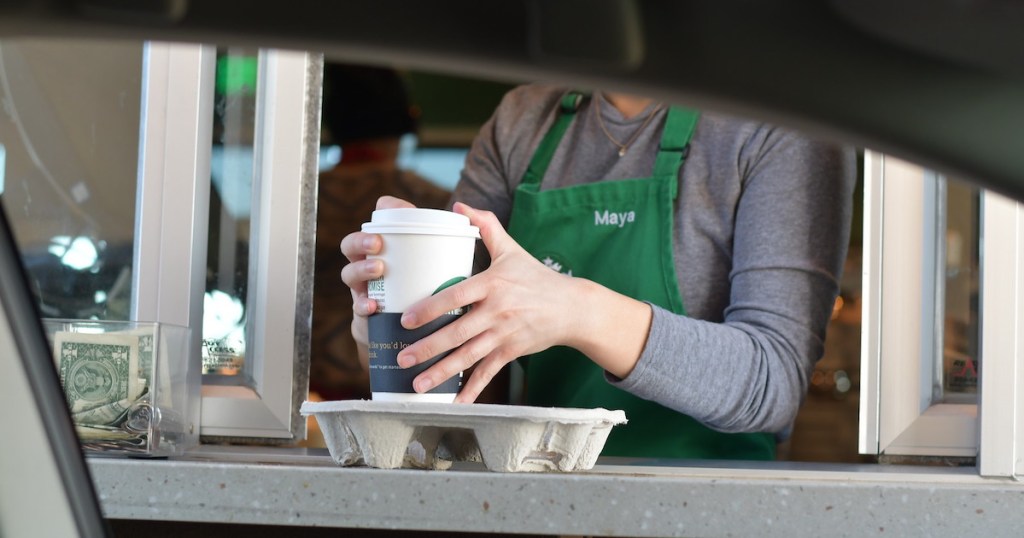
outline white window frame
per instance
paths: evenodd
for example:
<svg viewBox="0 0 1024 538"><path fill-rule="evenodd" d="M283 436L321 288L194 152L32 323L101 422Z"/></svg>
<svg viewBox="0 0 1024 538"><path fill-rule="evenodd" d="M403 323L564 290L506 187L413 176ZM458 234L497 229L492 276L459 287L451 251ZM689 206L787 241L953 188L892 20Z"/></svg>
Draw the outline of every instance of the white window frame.
<svg viewBox="0 0 1024 538"><path fill-rule="evenodd" d="M204 385L202 389L201 435L205 437L256 438L287 440L305 437L306 422L297 411L308 392L309 328L311 309L322 58L303 52L268 50L259 54L256 138L254 142L253 223L251 238L246 360L250 362L253 386ZM133 309L132 318L185 325L192 328L190 360L200 361L207 247L213 107L216 48L209 46L161 43L146 44L144 84Z"/></svg>
<svg viewBox="0 0 1024 538"><path fill-rule="evenodd" d="M934 359L934 349L942 332L936 328L929 335L928 324L937 319L934 301L929 308L926 296L941 299L924 277L935 272L926 261L937 259L928 245L942 246L934 235L936 215L927 215L924 207L937 205L928 198L926 185L935 177L924 168L868 150L865 155L864 305L862 343L862 382L860 447L861 453L930 456L977 456L978 474L987 477L1024 477L1024 256L1024 204L988 190L981 192L980 229L980 340L979 400L977 405L951 404L926 405L927 376L922 376L921 365Z"/></svg>
<svg viewBox="0 0 1024 538"><path fill-rule="evenodd" d="M942 329L936 326L938 302L936 270L932 262L943 250L944 238L937 237L935 206L942 190L935 188L937 175L916 165L872 151L865 151L865 176L862 353L859 449L861 453L893 455L971 457L979 455L978 404L930 404L932 379L931 370L921 366L935 361ZM982 349L989 349L989 342L982 340Z"/></svg>
<svg viewBox="0 0 1024 538"><path fill-rule="evenodd" d="M1024 205L998 194L987 191L982 194L982 231L983 244L981 320L982 343L985 359L980 365L979 380L982 388L980 405L982 410L980 429L982 444L979 456L979 473L986 477L1024 477L1024 462L1019 458L1024 444L1024 413L1019 412L1024 389L1024 353L1022 338L1024 334Z"/></svg>

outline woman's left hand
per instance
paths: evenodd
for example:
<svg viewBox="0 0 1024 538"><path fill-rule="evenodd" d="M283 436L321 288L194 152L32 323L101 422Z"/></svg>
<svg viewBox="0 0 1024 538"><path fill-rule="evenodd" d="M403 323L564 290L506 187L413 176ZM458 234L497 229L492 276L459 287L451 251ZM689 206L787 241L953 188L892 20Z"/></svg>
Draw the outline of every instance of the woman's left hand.
<svg viewBox="0 0 1024 538"><path fill-rule="evenodd" d="M538 352L556 345L565 345L601 356L601 350L593 348L592 333L610 326L623 329L618 319L627 303L633 310L634 333L633 338L615 342L616 348L608 351L619 354L617 360L623 364L607 365L591 356L598 364L616 375L628 374L642 349L650 322L650 310L647 305L617 294L586 280L563 275L543 265L509 236L493 213L474 209L464 204L456 203L453 210L468 217L471 223L480 229L481 237L491 257L489 268L412 306L403 314L402 325L407 329L416 328L449 311L468 305L473 306L457 320L405 349L398 356L399 366L407 367L424 362L448 350L453 350L449 355L418 376L412 385L417 392L425 392L451 377L476 365L457 398L457 402L472 402L502 367L522 356ZM598 333L603 347L617 335ZM617 346L624 343L635 349L625 351Z"/></svg>

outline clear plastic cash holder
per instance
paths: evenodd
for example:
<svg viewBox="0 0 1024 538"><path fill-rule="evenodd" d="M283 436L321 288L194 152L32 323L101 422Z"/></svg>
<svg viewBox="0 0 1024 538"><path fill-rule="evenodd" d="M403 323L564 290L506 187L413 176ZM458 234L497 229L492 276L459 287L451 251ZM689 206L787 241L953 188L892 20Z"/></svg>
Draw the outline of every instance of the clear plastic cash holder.
<svg viewBox="0 0 1024 538"><path fill-rule="evenodd" d="M488 470L499 472L570 472L587 470L593 467L613 427L627 421L622 410L552 408L504 405L348 400L321 402L303 402L300 414L316 417L333 460L343 466L364 464L371 467L390 469L406 467L443 470L448 468L456 461L482 462Z"/></svg>
<svg viewBox="0 0 1024 538"><path fill-rule="evenodd" d="M43 323L51 342L56 366L80 441L86 453L92 455L118 455L140 457L163 457L179 455L198 444L201 373L199 360L190 360L188 352L190 329L162 323L52 319L44 319Z"/></svg>

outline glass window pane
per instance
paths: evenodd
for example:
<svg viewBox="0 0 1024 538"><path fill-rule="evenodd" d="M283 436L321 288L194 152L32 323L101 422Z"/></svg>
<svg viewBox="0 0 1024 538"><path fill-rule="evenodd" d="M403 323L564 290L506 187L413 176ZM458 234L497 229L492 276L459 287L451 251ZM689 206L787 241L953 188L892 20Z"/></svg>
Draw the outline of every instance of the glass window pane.
<svg viewBox="0 0 1024 538"><path fill-rule="evenodd" d="M979 235L979 189L953 180L946 180L946 226L944 259L938 261L944 267L943 350L937 392L941 395L936 401L946 403L977 403L978 372L980 357L978 352L979 322L978 309L980 240Z"/></svg>
<svg viewBox="0 0 1024 538"><path fill-rule="evenodd" d="M0 98L3 104L0 125L0 189L42 316L87 319L128 320L130 311L142 70L142 44L129 42L16 40L0 42Z"/></svg>
<svg viewBox="0 0 1024 538"><path fill-rule="evenodd" d="M211 184L207 262L207 281L204 305L203 342L203 370L205 383L225 382L231 384L244 382L246 343L245 334L249 263L250 216L253 197L253 154L256 117L256 94L258 63L257 49L218 49L214 107L214 122L211 161Z"/></svg>

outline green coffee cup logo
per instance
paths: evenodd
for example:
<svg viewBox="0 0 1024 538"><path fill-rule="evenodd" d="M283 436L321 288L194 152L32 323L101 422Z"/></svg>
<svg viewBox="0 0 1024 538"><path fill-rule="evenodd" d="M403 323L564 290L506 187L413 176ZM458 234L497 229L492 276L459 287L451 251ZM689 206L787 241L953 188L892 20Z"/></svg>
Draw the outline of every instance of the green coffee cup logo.
<svg viewBox="0 0 1024 538"><path fill-rule="evenodd" d="M443 290L456 284L467 279L463 276L459 276L448 280L440 285L431 295L435 295Z"/></svg>
<svg viewBox="0 0 1024 538"><path fill-rule="evenodd" d="M459 276L450 279L441 284L431 295L435 295L443 290L456 284L467 279L463 276ZM461 307L453 310L446 313L448 315L462 315L465 311L465 307Z"/></svg>

